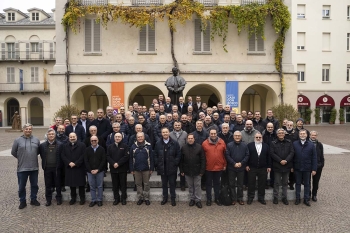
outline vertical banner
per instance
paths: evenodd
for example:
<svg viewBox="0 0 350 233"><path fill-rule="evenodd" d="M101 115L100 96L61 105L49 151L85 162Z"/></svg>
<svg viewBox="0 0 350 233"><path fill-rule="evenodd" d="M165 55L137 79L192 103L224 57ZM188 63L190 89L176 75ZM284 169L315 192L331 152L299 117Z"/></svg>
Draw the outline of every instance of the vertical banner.
<svg viewBox="0 0 350 233"><path fill-rule="evenodd" d="M236 110L234 111L238 112L239 103L238 92L238 81L226 81L226 104L229 105L231 110Z"/></svg>
<svg viewBox="0 0 350 233"><path fill-rule="evenodd" d="M124 82L112 82L111 85L111 106L112 106L114 110L114 114L117 114L119 111L120 113L120 107L124 106Z"/></svg>
<svg viewBox="0 0 350 233"><path fill-rule="evenodd" d="M43 77L44 91L47 91L48 90L47 85L47 69L43 69Z"/></svg>
<svg viewBox="0 0 350 233"><path fill-rule="evenodd" d="M21 69L19 69L19 73L20 87L20 91L23 91L23 70Z"/></svg>

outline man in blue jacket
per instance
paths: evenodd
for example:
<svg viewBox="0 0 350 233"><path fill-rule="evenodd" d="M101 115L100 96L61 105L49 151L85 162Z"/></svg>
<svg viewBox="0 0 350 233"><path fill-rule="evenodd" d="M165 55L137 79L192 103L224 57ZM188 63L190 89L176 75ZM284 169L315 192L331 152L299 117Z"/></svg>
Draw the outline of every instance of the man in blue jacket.
<svg viewBox="0 0 350 233"><path fill-rule="evenodd" d="M310 180L311 174L316 176L317 166L317 157L316 150L313 144L307 140L307 132L304 128L299 131L299 136L300 140L296 141L293 143L295 155L294 156L294 172L296 180L296 198L295 205L300 204L300 199L301 185L302 181L304 185L304 205L311 206L309 201L310 197Z"/></svg>

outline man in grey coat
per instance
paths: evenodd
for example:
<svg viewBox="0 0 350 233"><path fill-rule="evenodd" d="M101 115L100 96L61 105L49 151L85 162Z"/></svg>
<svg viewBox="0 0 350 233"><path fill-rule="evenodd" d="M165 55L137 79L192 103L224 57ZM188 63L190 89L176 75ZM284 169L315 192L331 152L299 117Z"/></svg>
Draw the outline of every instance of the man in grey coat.
<svg viewBox="0 0 350 233"><path fill-rule="evenodd" d="M40 204L37 200L37 194L39 189L38 184L38 172L39 168L38 163L38 158L40 142L38 138L34 137L32 134L33 126L29 122L23 126L23 135L16 139L13 144L12 148L11 153L17 159L18 163L17 168L17 173L19 188L18 195L19 193L20 202L19 209L23 209L27 206L26 201L26 184L29 176L31 187L31 194L30 196L31 200L30 204L36 206L40 206Z"/></svg>

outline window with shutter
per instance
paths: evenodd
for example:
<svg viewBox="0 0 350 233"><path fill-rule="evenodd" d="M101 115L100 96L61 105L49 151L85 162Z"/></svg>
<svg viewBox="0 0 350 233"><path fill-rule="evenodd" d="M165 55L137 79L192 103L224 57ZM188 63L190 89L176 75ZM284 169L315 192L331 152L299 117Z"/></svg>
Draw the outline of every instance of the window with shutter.
<svg viewBox="0 0 350 233"><path fill-rule="evenodd" d="M101 28L100 23L95 23L97 22L93 19L85 19L85 53L97 53L101 52Z"/></svg>
<svg viewBox="0 0 350 233"><path fill-rule="evenodd" d="M147 26L142 27L140 31L139 38L139 51L142 52L154 52L156 51L155 44L155 25L153 29L150 25L145 25Z"/></svg>
<svg viewBox="0 0 350 233"><path fill-rule="evenodd" d="M30 44L28 43L26 43L26 58L28 61L30 54Z"/></svg>
<svg viewBox="0 0 350 233"><path fill-rule="evenodd" d="M350 6L347 6L347 19L350 20Z"/></svg>
<svg viewBox="0 0 350 233"><path fill-rule="evenodd" d="M18 59L20 58L19 51L20 53L19 48L19 43L15 43L15 58Z"/></svg>
<svg viewBox="0 0 350 233"><path fill-rule="evenodd" d="M14 67L7 67L7 82L10 83L14 83L15 81L15 76L14 69L15 71Z"/></svg>
<svg viewBox="0 0 350 233"><path fill-rule="evenodd" d="M350 33L347 33L347 51L350 51Z"/></svg>
<svg viewBox="0 0 350 233"><path fill-rule="evenodd" d="M260 36L262 35L254 33L249 37L248 44L248 53L263 53L265 51L264 46L264 39Z"/></svg>
<svg viewBox="0 0 350 233"><path fill-rule="evenodd" d="M322 50L325 51L330 51L330 33L323 33L322 38Z"/></svg>
<svg viewBox="0 0 350 233"><path fill-rule="evenodd" d="M350 80L350 64L347 64L347 74L346 81L349 82Z"/></svg>
<svg viewBox="0 0 350 233"><path fill-rule="evenodd" d="M195 40L194 51L197 52L203 53L203 52L207 53L211 51L211 40L210 36L211 28L210 22L208 22L206 27L205 30L202 30L202 24L201 19L195 19Z"/></svg>
<svg viewBox="0 0 350 233"><path fill-rule="evenodd" d="M305 80L305 64L297 64L298 81L299 82L304 82Z"/></svg>
<svg viewBox="0 0 350 233"><path fill-rule="evenodd" d="M5 43L1 43L1 60L5 60L5 53L6 55L5 49L5 45L6 47Z"/></svg>
<svg viewBox="0 0 350 233"><path fill-rule="evenodd" d="M155 52L155 28L150 27L152 26L147 25L148 39L148 51L151 52Z"/></svg>
<svg viewBox="0 0 350 233"><path fill-rule="evenodd" d="M301 4L298 4L297 7L297 18L300 18L305 19L305 5Z"/></svg>
<svg viewBox="0 0 350 233"><path fill-rule="evenodd" d="M43 43L38 43L38 49L39 55L39 59L42 59L43 57Z"/></svg>
<svg viewBox="0 0 350 233"><path fill-rule="evenodd" d="M298 32L297 35L297 50L305 50L305 32Z"/></svg>
<svg viewBox="0 0 350 233"><path fill-rule="evenodd" d="M31 67L31 82L39 82L39 73L38 75L39 71L39 68L37 67Z"/></svg>
<svg viewBox="0 0 350 233"><path fill-rule="evenodd" d="M7 43L7 50L8 54L7 59L15 59L15 44L13 43Z"/></svg>
<svg viewBox="0 0 350 233"><path fill-rule="evenodd" d="M329 82L330 80L330 66L329 64L326 64L322 65L322 81L325 82Z"/></svg>
<svg viewBox="0 0 350 233"><path fill-rule="evenodd" d="M331 10L331 6L329 5L323 5L323 8L322 13L323 19L328 19L330 18Z"/></svg>
<svg viewBox="0 0 350 233"><path fill-rule="evenodd" d="M53 48L54 44L52 43L50 43L50 59L53 59L54 57L54 53Z"/></svg>
<svg viewBox="0 0 350 233"><path fill-rule="evenodd" d="M92 30L91 22L92 20L90 19L86 19L85 22L85 52L91 52L92 50L91 51L92 43L92 36L91 38Z"/></svg>
<svg viewBox="0 0 350 233"><path fill-rule="evenodd" d="M93 37L94 35L93 40L93 51L95 52L99 52L101 51L100 46L100 36L101 32L100 23L96 23L95 19L94 21L93 19Z"/></svg>

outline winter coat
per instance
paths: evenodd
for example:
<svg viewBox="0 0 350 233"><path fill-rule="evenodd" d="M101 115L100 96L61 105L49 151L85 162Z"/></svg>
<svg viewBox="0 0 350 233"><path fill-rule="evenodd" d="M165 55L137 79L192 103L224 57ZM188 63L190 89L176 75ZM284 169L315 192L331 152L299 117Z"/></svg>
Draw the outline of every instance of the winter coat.
<svg viewBox="0 0 350 233"><path fill-rule="evenodd" d="M137 142L132 145L129 152L130 156L129 161L129 168L131 172L136 171L153 171L154 169L154 155L151 144L145 141L143 145L138 145Z"/></svg>
<svg viewBox="0 0 350 233"><path fill-rule="evenodd" d="M154 140L156 140L152 143L156 144L157 141L161 138L162 138L161 131L161 129L165 127L166 128L168 128L171 133L170 127L171 128L166 121L163 125L161 122L158 122L158 123L154 129L153 134L154 132Z"/></svg>
<svg viewBox="0 0 350 233"><path fill-rule="evenodd" d="M252 143L250 142L254 142L254 138L257 132L258 134L258 131L254 129L253 127L251 131L247 131L244 127L244 130L241 131L242 139L242 141L246 143L247 144Z"/></svg>
<svg viewBox="0 0 350 233"><path fill-rule="evenodd" d="M295 130L294 139L293 141L297 141L300 140L299 135L300 129L296 127L294 130ZM306 140L309 141L310 136L310 132L304 128L302 126L301 130L302 129L306 130L307 136Z"/></svg>
<svg viewBox="0 0 350 233"><path fill-rule="evenodd" d="M173 140L169 137L169 141L166 145L162 138L156 143L154 150L155 166L156 164L158 176L159 175L173 175L177 173L178 166L181 158L181 152L179 144L175 141Z"/></svg>
<svg viewBox="0 0 350 233"><path fill-rule="evenodd" d="M205 155L201 145L195 143L191 145L187 144L185 144L181 149L181 155L180 168L180 172L183 173L188 176L197 176L201 174L203 175L205 171L206 163Z"/></svg>
<svg viewBox="0 0 350 233"><path fill-rule="evenodd" d="M226 135L221 132L218 134L219 139L220 137L225 143L227 147L228 143L233 142L233 134L229 131Z"/></svg>
<svg viewBox="0 0 350 233"><path fill-rule="evenodd" d="M69 137L69 134L73 132L77 135L77 139L81 142L85 142L84 141L86 137L86 135L84 127L81 125L77 124L75 128L75 130L72 125L70 125L66 126L65 131L66 136Z"/></svg>
<svg viewBox="0 0 350 233"><path fill-rule="evenodd" d="M249 159L247 163L247 167L248 166L251 168L271 168L271 157L269 151L269 147L266 143L262 143L262 146L260 155L259 157L256 148L255 142L252 142L247 145L249 152Z"/></svg>
<svg viewBox="0 0 350 233"><path fill-rule="evenodd" d="M39 153L42 160L42 169L45 170L47 163L47 155L49 143L50 142L46 141L42 143L41 143L39 147ZM62 146L64 146L59 141L55 140L53 144L55 145L56 149L56 168L60 169L62 167L63 163L61 159Z"/></svg>
<svg viewBox="0 0 350 233"><path fill-rule="evenodd" d="M127 171L129 167L129 156L130 158L128 147L126 144L122 143L118 143L118 145L117 146L115 142L108 147L107 152L107 160L110 165L110 172L113 173L118 173L127 172ZM114 168L114 163L118 163L118 167Z"/></svg>
<svg viewBox="0 0 350 233"><path fill-rule="evenodd" d="M97 136L99 136L106 140L108 135L113 132L111 124L109 120L105 118L103 118L100 120L96 119L91 122L90 126L95 125L97 128ZM88 134L89 136L89 133Z"/></svg>
<svg viewBox="0 0 350 233"><path fill-rule="evenodd" d="M245 126L245 123L243 121L239 124L237 121L236 124L234 126L234 131L232 132L238 131L242 132L240 131L244 130Z"/></svg>
<svg viewBox="0 0 350 233"><path fill-rule="evenodd" d="M100 136L98 136L98 145L100 146L106 150L107 147L104 139ZM91 135L87 137L84 142L86 146L86 147L90 147L91 145L91 140L90 142L91 136Z"/></svg>
<svg viewBox="0 0 350 233"><path fill-rule="evenodd" d="M238 143L234 141L228 144L225 152L225 156L227 161L228 167L227 165L228 170L239 172L244 171L247 163L249 159L249 153L248 148L246 143L242 142L242 141ZM237 168L233 166L237 163L241 163L243 165L242 166L238 168Z"/></svg>
<svg viewBox="0 0 350 233"><path fill-rule="evenodd" d="M98 173L105 170L106 162L106 155L105 150L103 147L99 146L96 148L96 151L90 146L86 148L84 157L84 161L86 169L88 173L91 173L91 170L95 170L98 169Z"/></svg>
<svg viewBox="0 0 350 233"><path fill-rule="evenodd" d="M186 143L187 137L187 133L185 131L181 130L179 133L179 137L177 138L175 131L170 132L169 136L170 136L171 139L177 142L178 142L178 143L180 147L180 150Z"/></svg>
<svg viewBox="0 0 350 233"><path fill-rule="evenodd" d="M130 148L137 140L136 134L132 135L131 138L130 136L127 144L129 147ZM150 139L148 135L144 133L145 141L151 143Z"/></svg>
<svg viewBox="0 0 350 233"><path fill-rule="evenodd" d="M270 147L272 142L273 141L277 139L277 136L276 131L274 131L271 133L270 133L266 130L264 130L262 134L263 136L262 135L263 139L263 142L269 145Z"/></svg>
<svg viewBox="0 0 350 233"><path fill-rule="evenodd" d="M184 123L186 124L182 123L182 130L186 132L188 134L194 131L195 129L194 125L192 123L188 122Z"/></svg>
<svg viewBox="0 0 350 233"><path fill-rule="evenodd" d="M195 143L197 143L201 145L202 145L203 142L209 137L209 133L207 131L203 129L202 131L194 130L196 131L192 132L194 136L195 140Z"/></svg>
<svg viewBox="0 0 350 233"><path fill-rule="evenodd" d="M294 150L294 170L303 171L309 171L309 172L313 171L317 171L317 157L316 150L312 142L306 140L303 146L300 140L293 142Z"/></svg>
<svg viewBox="0 0 350 233"><path fill-rule="evenodd" d="M206 160L206 170L209 171L222 171L227 165L227 163L225 157L226 145L224 141L222 139L218 138L217 144L213 144L207 139L202 143L202 147L205 154Z"/></svg>
<svg viewBox="0 0 350 233"><path fill-rule="evenodd" d="M65 185L68 186L72 187L85 186L86 180L85 175L86 177L86 170L84 162L84 157L86 146L84 143L77 141L73 146L70 142L63 145L61 156L63 163L65 171ZM72 169L69 165L70 162L73 162L75 165Z"/></svg>
<svg viewBox="0 0 350 233"><path fill-rule="evenodd" d="M116 133L117 132L113 132L109 135L108 135L106 143L106 146L107 148L111 145L115 143L115 141L114 137ZM126 134L123 132L118 132L122 134L122 141L123 143L127 143Z"/></svg>
<svg viewBox="0 0 350 233"><path fill-rule="evenodd" d="M252 122L253 120L253 127L258 131L261 133L267 128L263 126L265 125L264 124L262 119L260 117L260 120L253 119Z"/></svg>
<svg viewBox="0 0 350 233"><path fill-rule="evenodd" d="M323 144L317 140L314 142L310 140L314 145L316 149L317 157L317 168L323 168L324 166L325 159L324 158L324 153Z"/></svg>
<svg viewBox="0 0 350 233"><path fill-rule="evenodd" d="M286 172L290 171L293 166L294 149L291 141L287 139L281 140L277 139L273 141L272 141L270 145L270 155L272 159L273 166L273 170L277 172ZM286 160L287 164L283 165L279 164L282 160Z"/></svg>
<svg viewBox="0 0 350 233"><path fill-rule="evenodd" d="M262 125L263 123L263 127L265 130L268 123L272 123L274 127L274 130L280 129L278 128L280 127L278 119L275 119L273 116L270 120L267 116L266 119L263 120Z"/></svg>
<svg viewBox="0 0 350 233"><path fill-rule="evenodd" d="M15 139L15 140L12 147L11 154L16 158L17 158L18 163L17 168L17 172L32 171L39 170L38 160L39 148L40 143L39 139L33 136L31 136L27 138L23 135Z"/></svg>
<svg viewBox="0 0 350 233"><path fill-rule="evenodd" d="M285 132L286 132L285 134L285 138L291 141L292 142L293 142L297 140L298 140L295 134L296 134L296 133L295 129L293 129L289 131L286 129Z"/></svg>
<svg viewBox="0 0 350 233"><path fill-rule="evenodd" d="M209 134L210 132L210 130L215 129L217 132L218 134L219 130L219 127L215 124L212 122L211 122L207 125L204 121L203 125L203 129L207 131Z"/></svg>

